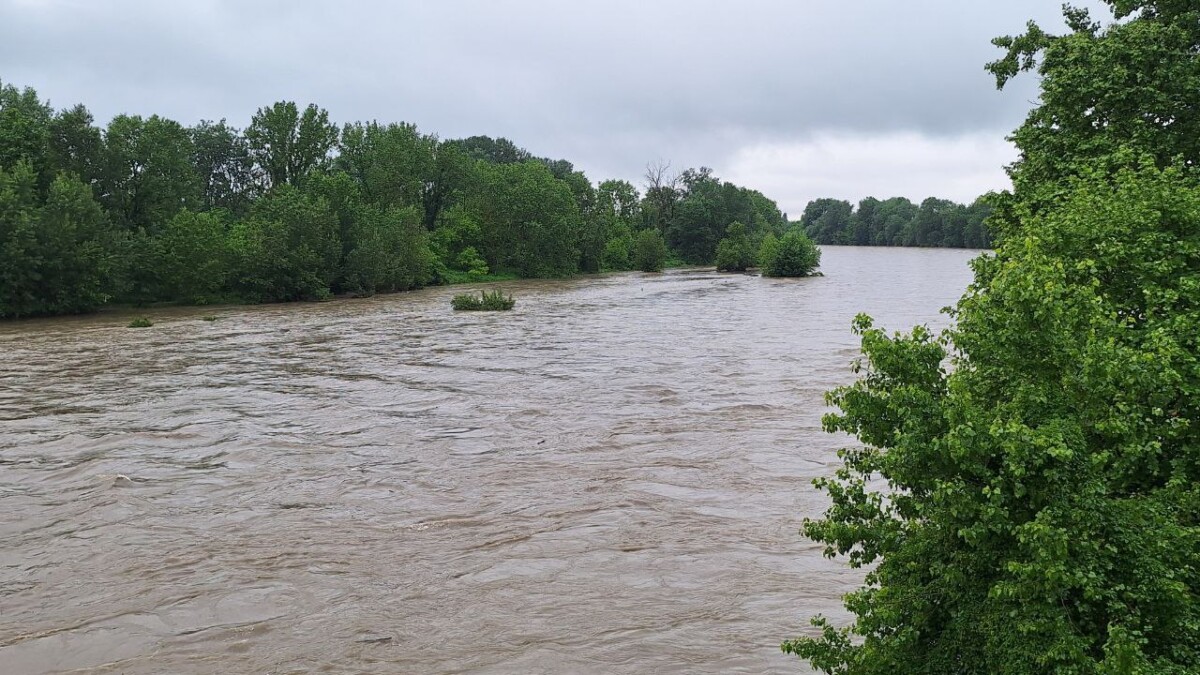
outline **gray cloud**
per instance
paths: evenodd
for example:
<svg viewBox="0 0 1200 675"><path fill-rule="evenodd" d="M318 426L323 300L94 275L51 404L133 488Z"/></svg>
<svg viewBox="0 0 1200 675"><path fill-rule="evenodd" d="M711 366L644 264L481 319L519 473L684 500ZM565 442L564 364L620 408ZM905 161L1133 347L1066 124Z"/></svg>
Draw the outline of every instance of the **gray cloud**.
<svg viewBox="0 0 1200 675"><path fill-rule="evenodd" d="M776 161L756 171L746 165L767 148L803 150L835 139L910 138L936 143L983 135L1001 138L1020 122L1037 93L1032 76L999 94L982 65L999 54L988 42L995 35L1019 32L1030 17L1055 28L1062 24L1057 1L1014 0L969 3L956 0L821 2L814 0L659 0L655 2L530 0L355 1L193 0L166 3L159 0L0 0L0 79L33 87L59 107L82 101L103 121L117 113L162 114L186 123L222 117L243 126L257 107L282 99L319 103L339 120L409 121L444 137L485 134L509 137L537 154L570 159L596 179L612 176L637 179L647 160L671 159L677 167L705 165L747 178L796 164ZM773 175L771 196L791 204L808 192ZM921 150L929 194L938 194L940 174L937 158ZM880 152L904 152L904 145L888 141ZM839 182L838 194L864 194ZM880 165L903 166L892 157Z"/></svg>

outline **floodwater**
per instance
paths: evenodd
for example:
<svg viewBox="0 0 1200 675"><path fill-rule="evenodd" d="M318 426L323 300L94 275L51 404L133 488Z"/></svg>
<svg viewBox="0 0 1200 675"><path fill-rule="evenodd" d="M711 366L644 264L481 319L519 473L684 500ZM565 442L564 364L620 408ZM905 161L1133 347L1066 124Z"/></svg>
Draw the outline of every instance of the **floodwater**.
<svg viewBox="0 0 1200 675"><path fill-rule="evenodd" d="M152 329L128 329L129 314L0 323L0 673L720 673L805 672L804 664L779 652L779 642L802 633L815 612L843 618L839 597L862 579L798 534L802 518L819 516L827 503L810 481L837 468L836 449L850 440L820 431L824 391L850 380L858 342L849 330L853 315L864 310L889 329L947 324L940 312L968 286L970 251L825 247L822 278L778 280L694 270L501 284L519 300L510 313L453 313L448 300L463 287L316 304L150 310Z"/></svg>

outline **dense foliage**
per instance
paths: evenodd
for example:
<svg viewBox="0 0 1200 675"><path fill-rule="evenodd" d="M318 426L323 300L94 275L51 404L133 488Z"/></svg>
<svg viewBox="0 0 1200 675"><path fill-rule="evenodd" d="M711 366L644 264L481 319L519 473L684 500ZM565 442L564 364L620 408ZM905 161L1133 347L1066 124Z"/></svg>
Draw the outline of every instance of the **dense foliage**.
<svg viewBox="0 0 1200 675"><path fill-rule="evenodd" d="M667 246L662 236L657 230L647 229L640 232L634 241L633 261L636 268L644 272L661 272L665 264L667 255Z"/></svg>
<svg viewBox="0 0 1200 675"><path fill-rule="evenodd" d="M756 265L756 255L753 244L747 233L745 225L737 221L729 226L726 237L718 243L716 255L716 266L719 271L736 272L744 271Z"/></svg>
<svg viewBox="0 0 1200 675"><path fill-rule="evenodd" d="M799 228L794 228L778 239L771 237L765 240L759 250L759 264L763 275L769 277L800 277L813 275L820 262L821 253L814 243Z"/></svg>
<svg viewBox="0 0 1200 675"><path fill-rule="evenodd" d="M799 223L816 243L840 245L940 247L961 248L991 248L992 238L985 221L992 211L987 198L982 197L968 206L941 199L927 198L919 206L902 197L884 200L868 197L854 207L848 201L832 199L818 199L808 203Z"/></svg>
<svg viewBox="0 0 1200 675"><path fill-rule="evenodd" d="M427 284L508 278L558 276L605 270L661 269L669 258L700 264L714 263L719 239L735 221L743 223L751 245L786 228L786 216L764 195L717 179L708 168L672 174L665 165L650 168L644 196L626 180L593 183L567 161L538 158L508 140L481 136L443 141L408 124L354 123L338 127L319 106L280 102L257 110L245 131L207 120L191 127L157 116L118 115L101 129L82 105L56 112L32 90L0 84L0 318L83 312L113 302L143 304L160 302L211 303L226 301L274 302L412 289Z"/></svg>
<svg viewBox="0 0 1200 675"><path fill-rule="evenodd" d="M991 223L1000 233L996 254L975 261L975 281L954 312L957 327L939 336L922 328L890 337L863 316L856 323L865 356L865 378L829 395L842 412L826 417L826 428L856 435L865 447L843 451L844 468L820 484L834 502L823 519L806 522L805 533L867 572L867 585L845 599L856 621L843 630L818 617L819 634L783 644L829 674L988 673L1171 674L1200 673L1200 174L1196 129L1200 127L1200 14L1190 2L1108 0L1117 21L1102 29L1082 11L1066 8L1070 34L1054 38L1031 23L1027 35L997 40L1009 53L990 67L1002 83L1022 70L1037 69L1042 78L1042 102L1015 135L1022 157L1013 169L1014 191L1000 196Z"/></svg>

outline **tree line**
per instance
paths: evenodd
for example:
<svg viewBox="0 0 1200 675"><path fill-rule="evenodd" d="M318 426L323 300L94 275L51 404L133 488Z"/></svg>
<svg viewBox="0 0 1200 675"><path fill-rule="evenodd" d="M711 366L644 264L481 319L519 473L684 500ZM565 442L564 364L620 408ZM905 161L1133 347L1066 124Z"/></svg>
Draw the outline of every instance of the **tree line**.
<svg viewBox="0 0 1200 675"><path fill-rule="evenodd" d="M992 210L985 196L968 205L937 198L927 198L918 205L903 197L881 200L869 197L860 201L856 207L847 201L827 198L817 199L807 203L799 224L816 243L836 245L936 247L988 249L993 243L986 221Z"/></svg>
<svg viewBox="0 0 1200 675"><path fill-rule="evenodd" d="M1053 36L1031 21L1025 34L996 39L1004 55L988 67L1001 87L1025 71L1037 71L1041 89L1038 105L1013 136L1022 157L1010 170L1014 189L996 196L990 223L997 235L997 249L974 260L975 281L954 309L955 327L938 335L923 327L890 334L862 315L855 322L865 358L855 367L863 379L828 395L839 411L824 418L827 430L852 434L862 445L842 451L843 467L818 483L833 502L823 518L805 521L804 533L867 573L864 585L844 598L853 620L843 627L818 616L812 632L782 645L823 672L843 675L976 674L1180 675L1200 672L1200 168L1200 11L1194 1L1104 0L1111 17L1104 26L1085 10L1064 5L1067 33Z"/></svg>
<svg viewBox="0 0 1200 675"><path fill-rule="evenodd" d="M548 277L607 270L660 269L666 261L710 265L729 226L738 221L754 241L787 231L787 216L764 194L721 180L705 167L674 173L664 163L649 167L643 192L625 180L592 181L567 160L539 158L507 139L483 136L444 140L404 123L357 122L337 126L324 109L282 101L257 110L245 130L214 120L187 126L160 116L117 115L101 129L83 104L57 111L32 89L0 84L0 318L84 312L109 304L264 302L323 299L336 294L366 295L433 284L504 277Z"/></svg>

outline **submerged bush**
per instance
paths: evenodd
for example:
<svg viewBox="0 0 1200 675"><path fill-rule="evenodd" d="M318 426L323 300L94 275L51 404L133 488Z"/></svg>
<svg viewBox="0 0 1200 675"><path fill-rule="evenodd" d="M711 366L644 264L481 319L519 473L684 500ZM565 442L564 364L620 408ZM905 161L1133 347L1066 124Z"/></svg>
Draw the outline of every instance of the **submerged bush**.
<svg viewBox="0 0 1200 675"><path fill-rule="evenodd" d="M453 297L451 305L454 310L465 311L496 311L511 310L515 305L515 300L511 295L505 296L500 290L489 292L481 292L478 297L472 294L460 294Z"/></svg>
<svg viewBox="0 0 1200 675"><path fill-rule="evenodd" d="M787 232L778 242L772 237L764 241L760 251L760 264L764 276L775 277L793 277L812 276L820 262L821 252L811 240L799 229Z"/></svg>
<svg viewBox="0 0 1200 675"><path fill-rule="evenodd" d="M153 322L146 317L138 317L131 321L128 325L129 328L147 328L152 326Z"/></svg>

